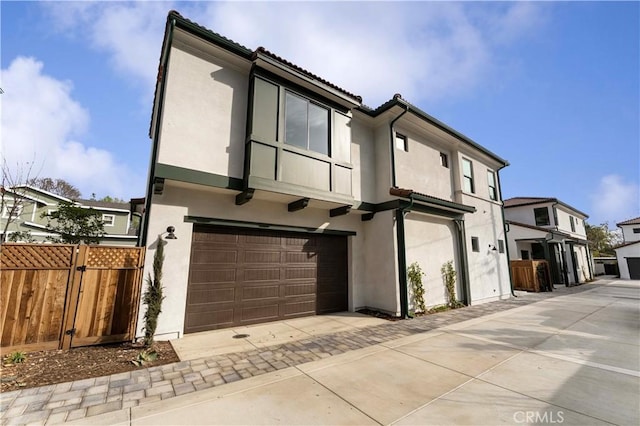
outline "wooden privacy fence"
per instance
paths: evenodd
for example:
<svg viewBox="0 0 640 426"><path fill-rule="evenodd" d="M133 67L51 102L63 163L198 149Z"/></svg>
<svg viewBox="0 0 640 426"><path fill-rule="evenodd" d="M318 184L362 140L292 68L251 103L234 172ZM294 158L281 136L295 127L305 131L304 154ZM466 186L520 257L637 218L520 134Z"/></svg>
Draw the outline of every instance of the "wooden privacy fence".
<svg viewBox="0 0 640 426"><path fill-rule="evenodd" d="M0 332L0 344L3 353L18 350L29 351L66 348L132 340L135 336L142 281L145 248L89 245L35 244L5 244L0 245Z"/></svg>
<svg viewBox="0 0 640 426"><path fill-rule="evenodd" d="M553 287L548 262L544 260L512 260L510 263L513 285L515 290L520 290L536 292L545 291L552 291Z"/></svg>

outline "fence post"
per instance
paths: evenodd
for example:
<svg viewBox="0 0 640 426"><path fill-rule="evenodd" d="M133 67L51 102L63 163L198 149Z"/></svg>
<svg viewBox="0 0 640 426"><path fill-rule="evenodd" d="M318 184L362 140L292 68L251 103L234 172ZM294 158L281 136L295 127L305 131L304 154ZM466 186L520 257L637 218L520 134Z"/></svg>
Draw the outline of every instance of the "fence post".
<svg viewBox="0 0 640 426"><path fill-rule="evenodd" d="M88 246L84 245L77 245L74 251L75 260L72 264L72 270L70 276L71 281L68 290L65 306L65 310L62 333L59 349L63 349L67 350L71 348L71 345L75 331L75 321L78 303L80 295L82 279Z"/></svg>

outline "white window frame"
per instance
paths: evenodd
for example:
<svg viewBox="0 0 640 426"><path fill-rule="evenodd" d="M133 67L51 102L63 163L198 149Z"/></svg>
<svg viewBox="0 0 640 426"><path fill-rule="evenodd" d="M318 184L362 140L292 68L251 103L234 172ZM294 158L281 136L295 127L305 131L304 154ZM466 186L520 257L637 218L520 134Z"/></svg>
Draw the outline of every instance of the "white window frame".
<svg viewBox="0 0 640 426"><path fill-rule="evenodd" d="M473 167L473 162L466 158L462 158L462 171L463 179L462 184L463 188L462 188L464 192L475 194L475 187ZM470 176L465 175L464 166L465 162L468 162L469 166ZM470 186L469 190L467 190L466 185L468 181Z"/></svg>
<svg viewBox="0 0 640 426"><path fill-rule="evenodd" d="M20 204L17 204L17 206L14 202L13 204L5 204L2 214L3 219L8 219L13 220L17 219L22 215L24 206ZM15 211L11 214L10 215L10 211L14 209L15 207Z"/></svg>
<svg viewBox="0 0 640 426"><path fill-rule="evenodd" d="M495 172L491 170L487 170L488 187L489 191L489 197L491 200L498 201L498 194L497 187L496 174Z"/></svg>
<svg viewBox="0 0 640 426"><path fill-rule="evenodd" d="M105 227L111 227L115 226L115 215L113 214L103 214L102 217L102 221ZM107 223L109 222L105 219L108 217L112 218L111 219L111 223Z"/></svg>

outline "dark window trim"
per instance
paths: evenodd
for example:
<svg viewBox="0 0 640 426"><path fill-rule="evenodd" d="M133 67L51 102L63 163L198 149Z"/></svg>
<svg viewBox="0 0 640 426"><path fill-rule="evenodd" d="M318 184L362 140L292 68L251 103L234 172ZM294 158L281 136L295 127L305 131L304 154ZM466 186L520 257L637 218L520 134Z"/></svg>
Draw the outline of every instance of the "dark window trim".
<svg viewBox="0 0 640 426"><path fill-rule="evenodd" d="M634 228L633 227L632 232L635 234L640 234L640 228Z"/></svg>
<svg viewBox="0 0 640 426"><path fill-rule="evenodd" d="M536 226L549 226L550 222L549 211L547 206L543 207L535 208L533 210L534 214L534 218ZM543 210L546 214L545 217L541 217L535 212L542 212ZM542 220L546 218L546 222Z"/></svg>
<svg viewBox="0 0 640 426"><path fill-rule="evenodd" d="M306 151L332 158L333 127L332 118L332 108L306 96L300 94L283 86L284 92L284 107L282 112L278 110L278 120L280 120L280 114L282 113L284 129L284 133L282 139L282 143L289 147L294 147ZM307 120L306 124L307 130L307 143L305 148L286 141L287 128L287 94L290 94L295 97L305 101L307 104ZM314 105L327 111L327 138L326 143L327 154L312 149L308 146L310 145L309 105Z"/></svg>
<svg viewBox="0 0 640 426"><path fill-rule="evenodd" d="M396 132L395 137L395 148L401 150L405 152L409 152L408 145L408 139L405 135L398 132ZM398 147L398 141L399 139L403 141L403 146L402 148Z"/></svg>
<svg viewBox="0 0 640 426"><path fill-rule="evenodd" d="M472 251L475 252L480 252L480 246L479 237L475 237L473 236L471 237Z"/></svg>
<svg viewBox="0 0 640 426"><path fill-rule="evenodd" d="M573 216L570 216L570 222L571 232L576 232L575 220Z"/></svg>
<svg viewBox="0 0 640 426"><path fill-rule="evenodd" d="M255 67L255 78L260 78L266 81L279 86L285 89L288 89L306 98L311 99L320 104L345 114L349 114L349 109L317 93L307 89L259 67Z"/></svg>
<svg viewBox="0 0 640 426"><path fill-rule="evenodd" d="M440 152L440 165L446 168L450 168L449 167L448 155L446 153Z"/></svg>

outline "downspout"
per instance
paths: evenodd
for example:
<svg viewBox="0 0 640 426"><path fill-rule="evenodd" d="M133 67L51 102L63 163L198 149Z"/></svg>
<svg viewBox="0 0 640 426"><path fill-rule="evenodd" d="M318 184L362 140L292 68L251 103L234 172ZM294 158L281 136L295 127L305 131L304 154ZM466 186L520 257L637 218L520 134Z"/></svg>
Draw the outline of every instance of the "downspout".
<svg viewBox="0 0 640 426"><path fill-rule="evenodd" d="M396 121L397 121L404 115L409 111L409 107L405 104L405 109L402 113L392 120L389 126L390 131L391 165L391 187L397 187L396 176L395 157L394 136L394 125ZM400 97L397 95L393 97Z"/></svg>
<svg viewBox="0 0 640 426"><path fill-rule="evenodd" d="M162 67L161 84L158 95L158 108L156 120L156 126L153 138L153 143L147 190L147 194L145 202L145 208L143 214L143 220L142 231L139 238L139 246L146 246L149 222L149 217L151 209L151 199L153 195L153 191L158 150L158 140L160 132L162 114L164 102L166 78L167 74L167 65L169 60L172 41L176 20L172 19L169 26L167 39L166 54L163 62L160 66Z"/></svg>
<svg viewBox="0 0 640 426"><path fill-rule="evenodd" d="M509 277L509 281L511 293L512 297L517 297L514 292L513 281L512 274L510 266L510 258L508 238L507 235L509 231L506 223L502 193L500 177L500 170L507 166L503 166L496 171L497 178L498 184L499 197L501 204L501 210L503 227L506 249L505 251L507 259L507 266Z"/></svg>
<svg viewBox="0 0 640 426"><path fill-rule="evenodd" d="M398 271L399 285L400 307L400 316L403 320L409 318L408 299L407 265L406 256L406 245L405 236L404 217L407 212L411 210L414 202L413 198L410 198L410 203L403 207L396 209L395 213L396 223L397 248L398 254Z"/></svg>
<svg viewBox="0 0 640 426"><path fill-rule="evenodd" d="M457 228L458 240L460 263L462 287L464 291L464 302L468 307L471 303L471 296L468 265L468 255L466 243L466 235L464 219L454 219Z"/></svg>
<svg viewBox="0 0 640 426"><path fill-rule="evenodd" d="M411 198L410 205L397 209L395 213L396 221L397 252L398 260L398 266L400 305L400 315L402 319L408 319L408 294L406 270L407 269L406 260L406 245L405 240L404 217L405 211L413 206L413 198ZM409 111L409 107L405 104L405 110L390 122L389 126L390 134L391 186L395 188L397 186L396 177L394 136L394 124L404 115ZM399 94L393 97L399 99Z"/></svg>

